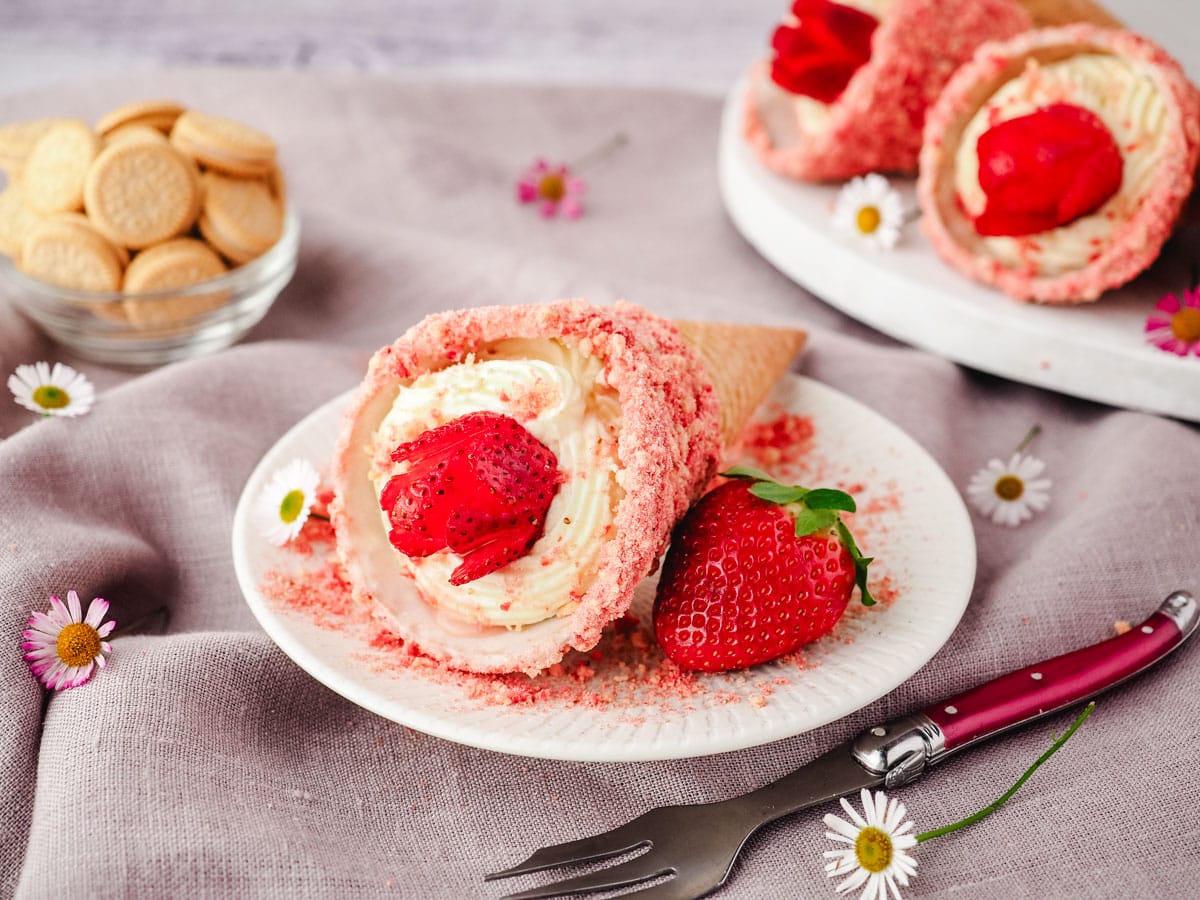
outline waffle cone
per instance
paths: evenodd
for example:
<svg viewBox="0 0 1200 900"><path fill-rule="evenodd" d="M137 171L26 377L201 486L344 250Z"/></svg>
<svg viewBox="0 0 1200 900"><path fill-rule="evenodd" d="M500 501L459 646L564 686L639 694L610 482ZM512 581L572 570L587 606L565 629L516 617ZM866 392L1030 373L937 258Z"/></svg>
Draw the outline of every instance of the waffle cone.
<svg viewBox="0 0 1200 900"><path fill-rule="evenodd" d="M1092 0L1019 0L1020 4L1031 16L1035 28L1052 27L1083 22L1106 28L1125 28L1124 24L1100 5Z"/></svg>
<svg viewBox="0 0 1200 900"><path fill-rule="evenodd" d="M702 360L715 387L719 408L721 436L726 447L732 445L755 410L786 371L805 341L805 333L800 329L677 320L674 323L687 343Z"/></svg>

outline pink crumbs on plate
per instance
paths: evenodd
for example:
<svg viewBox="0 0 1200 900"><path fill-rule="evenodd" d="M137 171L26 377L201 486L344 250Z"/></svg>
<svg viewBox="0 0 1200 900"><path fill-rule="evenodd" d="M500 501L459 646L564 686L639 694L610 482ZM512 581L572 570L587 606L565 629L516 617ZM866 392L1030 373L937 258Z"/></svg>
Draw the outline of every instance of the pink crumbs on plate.
<svg viewBox="0 0 1200 900"><path fill-rule="evenodd" d="M870 609L853 601L831 636L771 663L743 671L714 675L686 672L666 658L655 642L644 589L641 602L610 625L591 652L573 651L538 675L475 673L450 667L392 631L385 616L355 597L336 550L335 532L327 521L310 517L299 537L283 549L295 555L295 562L266 573L259 588L263 596L280 608L302 617L317 627L351 635L361 643L361 664L375 672L412 675L457 688L470 705L513 707L616 708L629 723L638 724L678 712L741 703L768 709L775 689L793 684L806 669L820 664L820 647L828 641L852 642L852 628L843 627L846 622L888 608L905 590L881 553L872 564L870 584L879 605ZM871 484L859 461L853 478L845 461L826 456L814 448L815 429L811 419L770 408L767 419L752 423L742 437L743 460L767 470L782 481L841 488L857 496L860 510L849 518L864 554L871 555L875 546L887 543L888 521L902 505L902 494L893 483ZM314 511L322 515L328 495L321 493Z"/></svg>
<svg viewBox="0 0 1200 900"><path fill-rule="evenodd" d="M791 414L774 404L769 410L773 417L764 421L751 421L744 430L741 437L741 450L754 457L760 467L770 469L782 464L794 464L811 452L815 430L811 417Z"/></svg>

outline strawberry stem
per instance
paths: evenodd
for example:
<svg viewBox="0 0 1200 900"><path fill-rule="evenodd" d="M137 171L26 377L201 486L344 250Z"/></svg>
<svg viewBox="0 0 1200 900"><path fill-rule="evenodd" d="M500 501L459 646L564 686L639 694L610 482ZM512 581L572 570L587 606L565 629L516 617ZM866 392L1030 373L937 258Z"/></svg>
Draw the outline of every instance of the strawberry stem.
<svg viewBox="0 0 1200 900"><path fill-rule="evenodd" d="M843 546L849 552L855 568L855 584L859 587L861 603L865 606L873 606L876 602L868 589L867 572L873 557L864 557L838 511L855 512L857 507L854 498L844 491L826 488L809 489L796 485L784 485L763 471L750 466L736 465L721 473L722 477L752 481L748 492L765 501L787 507L794 520L796 538L834 527Z"/></svg>

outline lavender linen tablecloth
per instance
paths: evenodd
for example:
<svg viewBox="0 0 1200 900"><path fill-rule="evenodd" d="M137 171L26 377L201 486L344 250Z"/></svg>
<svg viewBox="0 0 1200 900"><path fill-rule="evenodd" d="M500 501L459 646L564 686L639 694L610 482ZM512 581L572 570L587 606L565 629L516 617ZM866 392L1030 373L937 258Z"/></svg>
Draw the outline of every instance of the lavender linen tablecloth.
<svg viewBox="0 0 1200 900"><path fill-rule="evenodd" d="M716 800L775 779L873 721L907 712L987 677L1111 635L1115 619L1140 620L1174 587L1200 588L1200 435L1194 425L1079 401L979 374L893 342L829 309L778 274L741 240L721 210L714 170L719 104L710 98L646 91L420 84L218 71L79 85L0 100L0 121L45 114L97 115L124 99L164 95L256 122L279 138L304 231L297 277L247 341L222 354L136 376L71 358L0 300L0 371L42 358L74 363L101 388L95 410L79 420L40 420L0 399L0 894L24 897L498 897L481 875L514 862L535 846L607 828L657 804ZM311 680L257 626L235 582L229 543L233 507L252 466L292 423L359 380L369 353L426 313L451 307L564 298L631 299L664 314L806 326L813 336L797 367L885 414L921 442L961 488L989 457L1006 455L1034 422L1045 428L1035 447L1054 482L1051 508L1017 530L974 519L979 555L977 586L959 629L926 668L879 702L821 730L746 751L684 761L620 764L550 762L481 751L424 735L369 714ZM980 825L920 847L918 877L906 897L1184 897L1200 880L1200 801L1194 777L1200 761L1200 649L1191 647L1104 699L1084 729L1000 812ZM30 610L69 589L110 600L117 620L131 621L163 603L172 611L167 633L121 637L107 670L85 687L46 699L19 656L20 633ZM1069 714L978 747L902 791L919 828L947 824L997 797L1069 722ZM827 848L820 808L783 820L753 837L723 898L832 897L820 854ZM536 156L577 159L621 131L629 145L583 173L591 186L585 218L551 223L513 201L513 178Z"/></svg>

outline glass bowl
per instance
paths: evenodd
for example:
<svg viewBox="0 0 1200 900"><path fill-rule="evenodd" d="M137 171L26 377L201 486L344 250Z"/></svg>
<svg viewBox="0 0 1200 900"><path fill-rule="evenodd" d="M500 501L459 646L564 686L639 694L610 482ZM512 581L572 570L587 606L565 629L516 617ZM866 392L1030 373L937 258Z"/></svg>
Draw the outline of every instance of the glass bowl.
<svg viewBox="0 0 1200 900"><path fill-rule="evenodd" d="M51 337L87 360L135 368L148 368L217 351L233 344L261 319L293 275L297 264L300 229L297 215L290 207L285 213L282 236L266 253L222 276L185 287L143 293L103 292L70 289L36 279L20 272L9 258L0 255L0 272L8 298Z"/></svg>

